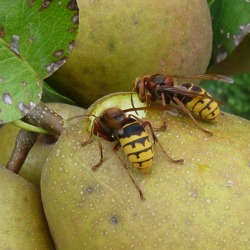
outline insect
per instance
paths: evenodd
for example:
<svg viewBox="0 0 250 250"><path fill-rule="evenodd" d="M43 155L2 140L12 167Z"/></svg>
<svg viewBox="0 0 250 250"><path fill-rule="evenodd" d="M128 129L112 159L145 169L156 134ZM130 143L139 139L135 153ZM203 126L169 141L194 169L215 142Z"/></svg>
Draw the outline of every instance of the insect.
<svg viewBox="0 0 250 250"><path fill-rule="evenodd" d="M174 78L192 79L215 80L228 83L234 83L232 78L220 75L206 74L208 75L184 75L180 76L174 75L168 75L154 74L156 75L140 77L135 80L134 85L131 96L131 103L134 108L133 98L132 95L134 91L138 94L139 100L143 103L145 102L149 105L153 102L160 100L163 106L169 105L171 101L176 105L191 118L198 128L207 133L211 135L213 134L211 132L201 127L196 121L193 115L197 116L204 120L209 121L215 121L220 114L219 104L223 103L219 101L214 98L202 88L198 86L191 83L183 83L180 85L174 85Z"/></svg>
<svg viewBox="0 0 250 250"><path fill-rule="evenodd" d="M148 126L150 129L153 140L154 143L158 143L165 156L172 162L183 163L183 159L175 160L170 157L166 152L158 140L149 121L142 122L137 117L132 115L126 116L125 114L126 110L122 110L118 108L109 108L104 111L100 116L95 116L92 127L92 130L89 138L86 142L82 143L84 145L89 143L92 139L93 134L108 141L113 142L117 142L114 147L113 150L122 163L130 178L134 184L138 191L142 200L144 199L143 193L131 175L127 166L117 152L121 147L125 154L132 165L143 173L148 173L153 163L153 158L154 156L151 143L148 135L144 128ZM99 147L100 151L100 159L98 163L91 168L95 171L102 163L104 158L103 153L102 147L100 141L98 140Z"/></svg>

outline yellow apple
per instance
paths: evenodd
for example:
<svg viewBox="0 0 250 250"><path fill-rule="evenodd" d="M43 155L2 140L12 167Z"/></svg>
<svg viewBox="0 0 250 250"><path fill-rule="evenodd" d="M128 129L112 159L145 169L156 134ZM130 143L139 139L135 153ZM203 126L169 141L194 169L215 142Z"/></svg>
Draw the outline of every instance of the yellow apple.
<svg viewBox="0 0 250 250"><path fill-rule="evenodd" d="M189 117L185 115L173 116L167 115L168 130L155 132L158 139L169 155L175 159L184 159L184 164L178 164L170 162L157 144L153 146L154 154L154 160L152 170L146 175L131 166L124 156L124 152L120 149L118 153L126 163L132 176L137 184L142 190L145 200L141 200L138 192L120 161L113 151L115 143L100 139L104 153L104 160L101 166L95 171L91 169L100 160L100 153L97 138L93 137L90 143L82 146L82 142L86 141L90 135L91 126L90 117L85 117L72 126L66 129L55 146L43 168L41 183L42 198L46 215L52 235L58 250L98 249L247 249L250 244L249 232L250 224L249 216L250 188L250 122L239 117L224 113L219 117L218 123L214 124L198 121L204 128L213 132L213 136L208 136L196 127ZM89 113L97 115L109 107L130 108L130 94L116 94L99 100L90 107ZM161 127L163 116L161 109L152 109L139 113L140 118L151 123L153 127ZM137 99L135 106L139 106Z"/></svg>
<svg viewBox="0 0 250 250"><path fill-rule="evenodd" d="M43 210L40 194L39 190L32 184L0 165L0 215L1 219L0 228L0 249L11 249L15 250L20 249L26 250L26 249L49 250L55 249L50 234Z"/></svg>
<svg viewBox="0 0 250 250"><path fill-rule="evenodd" d="M148 0L133 0L113 1L107 0L95 1L78 0L80 12L79 19L79 34L73 52L67 63L47 80L53 87L79 104L87 107L99 98L109 93L120 91L128 91L132 89L135 78L143 75L160 73L167 74L192 74L205 72L210 59L212 44L212 35L211 20L207 1L201 0L177 0L173 1L161 0L156 1Z"/></svg>

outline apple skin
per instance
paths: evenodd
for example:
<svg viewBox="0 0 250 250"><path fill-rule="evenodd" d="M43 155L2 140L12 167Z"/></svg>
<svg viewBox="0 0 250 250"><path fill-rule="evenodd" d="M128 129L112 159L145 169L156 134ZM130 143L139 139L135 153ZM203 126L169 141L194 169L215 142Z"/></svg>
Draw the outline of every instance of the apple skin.
<svg viewBox="0 0 250 250"><path fill-rule="evenodd" d="M56 90L69 97L80 105L86 108L99 98L109 93L121 91L131 91L135 77L159 73L166 74L203 74L206 70L211 56L212 44L212 32L211 19L207 1L201 0L178 0L174 1L158 0L156 5L152 0L94 1L79 0L78 3L80 11L79 20L79 34L72 54L67 62L47 80Z"/></svg>
<svg viewBox="0 0 250 250"><path fill-rule="evenodd" d="M0 215L1 219L0 228L0 249L14 249L12 250L23 249L51 250L55 249L49 230L43 210L40 194L39 190L35 186L16 174L5 168L0 163Z"/></svg>
<svg viewBox="0 0 250 250"><path fill-rule="evenodd" d="M99 249L185 249L189 247L193 249L247 249L250 243L249 232L250 225L249 214L249 203L250 179L249 175L250 153L250 122L239 117L224 113L219 117L218 123L214 124L198 121L206 129L212 131L214 135L210 137L197 128L188 116L167 116L168 130L156 132L157 137L164 148L174 159L184 158L184 164L176 164L168 161L158 145L154 146L154 162L151 172L146 175L131 167L130 172L133 177L142 190L145 197L144 202L140 199L139 194L113 150L115 144L101 139L101 143L104 150L104 162L95 172L91 169L98 161L100 156L98 144L96 137L88 145L82 146L81 143L89 138L90 120L86 117L64 131L54 148L43 168L41 180L41 191L45 212L57 250ZM100 99L90 107L89 112L97 114L103 109L114 106L125 108L124 103L129 103L129 95L119 94ZM154 127L160 127L162 123L162 111L155 109L147 112L147 116L142 118L151 122ZM126 161L121 148L118 153Z"/></svg>
<svg viewBox="0 0 250 250"><path fill-rule="evenodd" d="M40 180L42 168L46 160L48 155L51 151L54 146L54 140L53 143L48 143L48 138L44 135L40 134L38 137L36 142L29 153L19 173L19 175L26 179L32 183L38 188L40 189ZM5 167L10 158L13 148L14 148L17 135L20 129L12 124L8 123L3 126L0 130L0 163ZM48 107L56 112L64 118L64 127L70 125L73 120L67 120L71 117L84 114L85 113L85 109L75 106L66 104L58 103L45 103Z"/></svg>

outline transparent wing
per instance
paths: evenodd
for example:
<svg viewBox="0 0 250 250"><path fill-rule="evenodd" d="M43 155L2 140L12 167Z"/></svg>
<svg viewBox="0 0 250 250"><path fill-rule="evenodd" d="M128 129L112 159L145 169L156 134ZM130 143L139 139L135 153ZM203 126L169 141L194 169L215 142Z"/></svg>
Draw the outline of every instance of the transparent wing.
<svg viewBox="0 0 250 250"><path fill-rule="evenodd" d="M213 80L222 82L231 84L235 81L232 78L227 76L214 74L195 74L193 75L168 75L171 77L178 79L192 79L209 80Z"/></svg>
<svg viewBox="0 0 250 250"><path fill-rule="evenodd" d="M171 93L174 94L181 95L193 98L198 98L202 99L203 98L207 98L212 100L218 103L219 104L223 104L223 102L214 98L206 93L202 93L195 91L190 90L180 85L175 86L171 87L161 86L159 89L165 94Z"/></svg>

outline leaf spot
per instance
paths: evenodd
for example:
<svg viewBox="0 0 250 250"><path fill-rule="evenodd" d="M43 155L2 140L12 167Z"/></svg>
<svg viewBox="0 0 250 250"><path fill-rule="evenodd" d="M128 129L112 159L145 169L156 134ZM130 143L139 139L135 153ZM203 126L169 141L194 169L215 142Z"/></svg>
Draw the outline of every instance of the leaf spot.
<svg viewBox="0 0 250 250"><path fill-rule="evenodd" d="M46 67L47 72L51 74L53 73L61 67L67 60L67 58L64 58L55 62L53 62L49 65Z"/></svg>
<svg viewBox="0 0 250 250"><path fill-rule="evenodd" d="M239 26L239 33L235 35L233 35L233 41L235 46L238 46L244 37L249 33L250 33L250 23L247 23L249 24Z"/></svg>
<svg viewBox="0 0 250 250"><path fill-rule="evenodd" d="M71 41L68 46L68 51L72 52L73 49L75 45L75 41Z"/></svg>
<svg viewBox="0 0 250 250"><path fill-rule="evenodd" d="M34 37L32 36L31 37L30 36L28 40L30 44L34 42Z"/></svg>
<svg viewBox="0 0 250 250"><path fill-rule="evenodd" d="M17 106L18 108L24 116L28 114L30 111L36 107L36 104L34 102L30 101L29 105L26 105L22 102L20 102Z"/></svg>
<svg viewBox="0 0 250 250"><path fill-rule="evenodd" d="M22 87L26 87L27 86L27 82L24 81L21 83Z"/></svg>
<svg viewBox="0 0 250 250"><path fill-rule="evenodd" d="M3 26L0 26L0 38L3 38L5 35L5 31Z"/></svg>
<svg viewBox="0 0 250 250"><path fill-rule="evenodd" d="M67 6L68 9L72 11L74 10L78 10L78 8L76 0L70 0Z"/></svg>
<svg viewBox="0 0 250 250"><path fill-rule="evenodd" d="M62 56L64 52L62 48L61 50L58 50L53 53L53 56L56 57L61 57Z"/></svg>
<svg viewBox="0 0 250 250"><path fill-rule="evenodd" d="M28 6L31 7L33 6L35 0L28 0Z"/></svg>
<svg viewBox="0 0 250 250"><path fill-rule="evenodd" d="M73 16L71 20L74 24L79 24L79 15L77 14Z"/></svg>
<svg viewBox="0 0 250 250"><path fill-rule="evenodd" d="M12 103L12 98L10 94L8 93L3 93L2 98L4 103L7 104L11 105Z"/></svg>
<svg viewBox="0 0 250 250"><path fill-rule="evenodd" d="M0 83L3 83L4 82L4 78L0 76Z"/></svg>
<svg viewBox="0 0 250 250"><path fill-rule="evenodd" d="M228 52L225 50L221 44L220 43L217 47L217 50L216 63L218 63L222 61L228 56Z"/></svg>
<svg viewBox="0 0 250 250"><path fill-rule="evenodd" d="M47 8L48 8L50 4L52 1L53 0L45 0L42 4L39 10L42 11Z"/></svg>
<svg viewBox="0 0 250 250"><path fill-rule="evenodd" d="M10 46L12 50L18 54L20 54L19 51L19 41L20 37L19 36L14 34L12 37L12 41L11 46Z"/></svg>

